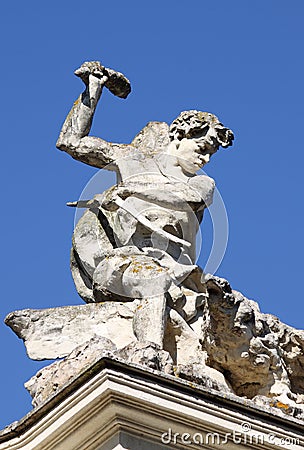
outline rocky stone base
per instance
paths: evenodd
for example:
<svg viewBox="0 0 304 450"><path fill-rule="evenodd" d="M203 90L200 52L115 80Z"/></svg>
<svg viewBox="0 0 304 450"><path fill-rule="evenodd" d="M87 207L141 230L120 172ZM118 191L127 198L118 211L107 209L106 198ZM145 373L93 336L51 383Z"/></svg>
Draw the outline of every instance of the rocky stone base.
<svg viewBox="0 0 304 450"><path fill-rule="evenodd" d="M39 371L26 385L33 398L33 406L39 405L67 384L101 359L106 357L141 366L215 390L251 400L260 405L266 405L289 415L304 419L304 332L285 325L277 317L261 313L257 303L231 288L227 280L205 275L202 293L196 296L166 297L161 296L124 303L115 301L102 303L49 309L16 311L7 317L6 323L24 340L29 356L35 359L48 359L65 358Z"/></svg>
<svg viewBox="0 0 304 450"><path fill-rule="evenodd" d="M209 391L218 391L232 398L239 398L225 379L224 375L220 372L203 364L174 365L172 358L168 352L160 349L158 345L148 342L133 342L120 350L108 339L95 336L85 344L78 347L69 355L62 360L54 363L42 369L24 385L32 397L32 403L34 407L39 407L85 372L89 371L94 365L104 358L110 359L137 366L150 369L158 375L165 374L170 377L185 380L193 387L196 385L205 388ZM304 405L295 403L286 394L284 399L280 396L271 398L263 396L256 396L251 401L257 405L303 420L304 416Z"/></svg>
<svg viewBox="0 0 304 450"><path fill-rule="evenodd" d="M26 388L32 397L32 403L34 407L39 406L56 393L103 358L108 358L122 360L128 363L134 363L158 371L168 374L174 374L173 366L173 362L168 352L160 349L156 344L133 342L120 350L108 339L95 336L84 344L79 346L61 361L57 361L37 372L30 380L25 383Z"/></svg>

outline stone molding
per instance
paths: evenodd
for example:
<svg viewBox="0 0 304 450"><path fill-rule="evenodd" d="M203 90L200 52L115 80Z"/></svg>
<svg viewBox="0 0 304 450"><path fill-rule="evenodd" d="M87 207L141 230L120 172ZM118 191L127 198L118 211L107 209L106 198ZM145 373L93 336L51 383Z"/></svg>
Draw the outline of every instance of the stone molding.
<svg viewBox="0 0 304 450"><path fill-rule="evenodd" d="M174 449L225 448L224 444L219 446L180 442L184 433L206 440L206 433L211 433L223 443L226 434L230 433L230 439L227 443L227 449L232 450L252 448L261 448L261 439L265 449L304 449L304 442L301 422L295 419L282 417L278 414L270 414L269 409L256 407L252 402L241 399L233 399L215 392L172 377L160 374L153 370L145 369L104 358L67 386L52 399L33 411L18 423L4 430L0 436L0 450L8 449L13 450L89 450L138 449L140 444L142 449ZM253 443L234 442L233 433L237 433L234 440L244 439L241 427L248 423L252 430L246 431L246 440L252 435ZM179 440L162 443L161 436L171 430L173 435L179 434ZM256 443L256 435L262 436ZM269 436L273 436L273 442L269 442ZM165 440L170 439L167 433Z"/></svg>

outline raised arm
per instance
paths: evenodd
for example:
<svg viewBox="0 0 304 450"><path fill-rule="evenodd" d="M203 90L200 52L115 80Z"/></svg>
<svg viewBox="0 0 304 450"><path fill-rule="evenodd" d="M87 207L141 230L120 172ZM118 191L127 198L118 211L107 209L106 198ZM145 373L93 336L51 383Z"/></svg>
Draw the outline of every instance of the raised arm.
<svg viewBox="0 0 304 450"><path fill-rule="evenodd" d="M116 160L122 156L124 146L110 143L100 138L88 136L91 127L94 114L104 86L108 87L113 94L123 98L126 98L130 91L130 83L123 75L110 69L105 69L99 62L93 61L84 63L80 68L75 71L75 75L79 76L85 84L85 90L79 97L74 104L65 121L56 144L57 148L70 154L73 158L92 166L100 168L107 166L114 168Z"/></svg>

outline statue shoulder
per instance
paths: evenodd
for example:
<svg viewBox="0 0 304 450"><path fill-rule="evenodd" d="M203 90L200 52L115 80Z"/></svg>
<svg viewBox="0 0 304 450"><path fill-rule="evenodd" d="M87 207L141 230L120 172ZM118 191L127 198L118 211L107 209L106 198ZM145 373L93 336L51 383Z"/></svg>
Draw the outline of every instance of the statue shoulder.
<svg viewBox="0 0 304 450"><path fill-rule="evenodd" d="M132 142L131 145L136 148L144 154L149 155L155 155L164 151L168 146L170 141L169 136L169 127L167 123L163 122L149 122L135 137Z"/></svg>
<svg viewBox="0 0 304 450"><path fill-rule="evenodd" d="M212 203L213 196L215 187L215 181L210 177L206 175L197 175L195 176L189 180L189 185L199 193L202 199L203 199L206 206L210 206Z"/></svg>

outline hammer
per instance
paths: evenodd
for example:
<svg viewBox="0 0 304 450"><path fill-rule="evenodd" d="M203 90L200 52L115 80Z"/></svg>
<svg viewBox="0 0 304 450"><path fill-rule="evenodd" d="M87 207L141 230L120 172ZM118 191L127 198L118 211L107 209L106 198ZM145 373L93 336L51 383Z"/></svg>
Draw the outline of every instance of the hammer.
<svg viewBox="0 0 304 450"><path fill-rule="evenodd" d="M101 63L97 61L90 61L82 64L74 73L83 80L85 84L88 84L89 75L91 74L101 79L104 75L108 78L105 84L112 94L121 98L126 98L131 91L131 85L129 80L121 73L112 69L107 68L101 65Z"/></svg>

